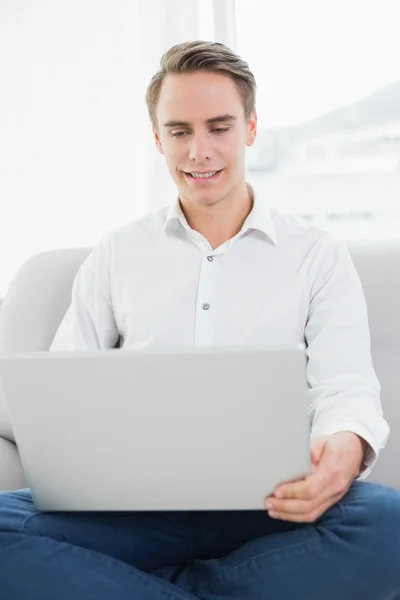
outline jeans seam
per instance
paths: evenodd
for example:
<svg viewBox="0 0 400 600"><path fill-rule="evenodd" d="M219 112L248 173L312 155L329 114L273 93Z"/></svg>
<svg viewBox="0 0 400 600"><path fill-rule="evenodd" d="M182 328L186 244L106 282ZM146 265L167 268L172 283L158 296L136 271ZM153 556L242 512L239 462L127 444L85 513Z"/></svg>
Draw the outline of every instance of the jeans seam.
<svg viewBox="0 0 400 600"><path fill-rule="evenodd" d="M346 507L345 503L341 503L341 501L339 501L338 506L340 509L342 521L347 527L349 523L347 515Z"/></svg>
<svg viewBox="0 0 400 600"><path fill-rule="evenodd" d="M82 547L73 545L68 542L60 542L50 538L46 538L48 542L55 546L64 545L70 546L73 552L76 548L81 553L88 555L96 554L98 560L115 568L128 573L130 576L135 577L140 580L142 584L148 584L148 587L156 585L158 593L162 596L171 600L187 600L187 595L183 595L177 586L177 592L163 589L162 585L156 576L149 573L142 572L138 569L113 557ZM148 575L155 579L147 582L146 582L144 577ZM30 515L24 520L27 521L31 517L36 515ZM28 540L26 539L19 542L21 545Z"/></svg>
<svg viewBox="0 0 400 600"><path fill-rule="evenodd" d="M297 550L302 547L307 548L312 544L319 541L322 536L320 530L323 524L318 522L318 520L308 526L314 526L318 536L310 540L310 539L285 547L267 550L249 558L238 564L222 572L215 575L208 580L199 584L196 588L196 592L203 587L218 581L219 579L224 577L228 574L247 565L248 564L261 558L265 558L269 554L276 557L277 553L281 552L282 555L286 555L287 551L291 552ZM347 525L347 518L344 511L344 507L339 501L336 505L340 513L340 520Z"/></svg>
<svg viewBox="0 0 400 600"><path fill-rule="evenodd" d="M177 592L168 590L164 590L161 584L156 576L149 573L145 573L128 564L113 557L82 547L77 547L70 544L67 542L60 542L69 545L73 548L79 548L79 550L89 555L95 553L101 561L121 570L128 571L130 575L134 575L143 581L146 575L154 577L155 581L148 582L157 586L162 594L171 594L171 599L176 598L180 600L187 600L187 596L180 594L178 588ZM50 540L56 543L55 540Z"/></svg>
<svg viewBox="0 0 400 600"><path fill-rule="evenodd" d="M39 513L34 513L36 514L31 514L25 517L25 519L21 522L20 527L20 533L24 534L32 534L33 532L28 529L27 529L26 525L32 518L36 517Z"/></svg>
<svg viewBox="0 0 400 600"><path fill-rule="evenodd" d="M277 548L272 550L268 550L259 554L255 555L232 567L231 567L224 571L215 575L206 581L201 582L196 588L195 591L196 593L203 588L219 580L224 577L228 574L237 570L261 558L265 558L269 554L276 556L276 552ZM320 535L318 537L311 540L307 540L284 548L285 554L287 550L293 551L302 547L306 548L320 539ZM280 547L279 551L283 551Z"/></svg>

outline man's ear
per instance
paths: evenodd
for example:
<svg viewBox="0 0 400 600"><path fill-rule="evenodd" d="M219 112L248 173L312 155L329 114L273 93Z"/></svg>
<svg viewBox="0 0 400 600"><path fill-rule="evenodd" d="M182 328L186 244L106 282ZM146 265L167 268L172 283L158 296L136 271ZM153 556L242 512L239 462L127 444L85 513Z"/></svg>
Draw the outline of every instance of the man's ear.
<svg viewBox="0 0 400 600"><path fill-rule="evenodd" d="M157 130L153 125L153 127L152 129L156 144L157 148L160 153L160 154L164 154L161 141Z"/></svg>
<svg viewBox="0 0 400 600"><path fill-rule="evenodd" d="M251 146L254 144L257 134L257 114L256 109L254 109L249 120L248 124L248 128L246 142L247 146Z"/></svg>

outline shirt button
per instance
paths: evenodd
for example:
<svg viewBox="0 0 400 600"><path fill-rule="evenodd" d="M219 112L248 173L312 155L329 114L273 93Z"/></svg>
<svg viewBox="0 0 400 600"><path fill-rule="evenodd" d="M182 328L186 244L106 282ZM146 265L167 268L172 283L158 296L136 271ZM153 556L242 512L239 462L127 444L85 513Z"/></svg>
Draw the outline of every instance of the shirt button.
<svg viewBox="0 0 400 600"><path fill-rule="evenodd" d="M214 258L213 260L213 256L207 256L207 260L210 262L213 262Z"/></svg>
<svg viewBox="0 0 400 600"><path fill-rule="evenodd" d="M205 310L209 310L210 306L208 303L203 303L202 305L202 309Z"/></svg>

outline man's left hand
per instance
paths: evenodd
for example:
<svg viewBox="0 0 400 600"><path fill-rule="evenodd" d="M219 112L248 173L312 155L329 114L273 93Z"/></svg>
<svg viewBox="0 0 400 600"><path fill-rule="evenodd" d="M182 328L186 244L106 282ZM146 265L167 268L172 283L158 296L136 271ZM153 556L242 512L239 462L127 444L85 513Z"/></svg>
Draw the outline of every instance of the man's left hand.
<svg viewBox="0 0 400 600"><path fill-rule="evenodd" d="M272 495L266 498L265 506L271 517L288 521L310 523L316 520L345 495L354 479L359 475L367 446L366 442L356 434L346 431L341 431L330 436L311 440L311 451L312 473L302 480L282 484L277 487Z"/></svg>

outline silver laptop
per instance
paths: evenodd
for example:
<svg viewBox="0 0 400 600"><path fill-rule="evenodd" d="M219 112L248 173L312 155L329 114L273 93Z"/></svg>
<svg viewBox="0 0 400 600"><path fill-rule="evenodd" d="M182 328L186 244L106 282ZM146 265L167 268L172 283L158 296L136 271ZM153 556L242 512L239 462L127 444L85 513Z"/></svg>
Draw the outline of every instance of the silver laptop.
<svg viewBox="0 0 400 600"><path fill-rule="evenodd" d="M118 350L73 353L43 352L15 355L0 358L0 376L21 458L37 509L49 511L66 510L186 510L263 509L264 499L278 483L303 477L310 471L309 424L305 367L305 347L299 346L288 348L185 350L162 352Z"/></svg>

